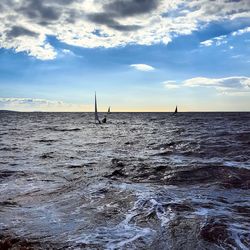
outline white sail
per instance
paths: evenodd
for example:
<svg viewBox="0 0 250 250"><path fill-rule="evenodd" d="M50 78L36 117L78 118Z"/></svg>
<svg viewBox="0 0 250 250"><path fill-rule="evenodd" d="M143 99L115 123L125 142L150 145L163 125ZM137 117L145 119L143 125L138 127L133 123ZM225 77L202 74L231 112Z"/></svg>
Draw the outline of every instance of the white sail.
<svg viewBox="0 0 250 250"><path fill-rule="evenodd" d="M95 123L97 120L99 124L100 122L98 115L97 105L96 92L95 93Z"/></svg>

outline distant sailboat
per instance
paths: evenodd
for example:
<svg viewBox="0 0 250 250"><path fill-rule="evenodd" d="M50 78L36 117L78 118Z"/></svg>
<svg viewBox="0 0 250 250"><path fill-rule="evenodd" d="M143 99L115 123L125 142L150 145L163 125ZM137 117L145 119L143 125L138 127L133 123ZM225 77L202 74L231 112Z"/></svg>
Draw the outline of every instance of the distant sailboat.
<svg viewBox="0 0 250 250"><path fill-rule="evenodd" d="M174 111L175 114L178 113L178 110L176 105L175 112Z"/></svg>
<svg viewBox="0 0 250 250"><path fill-rule="evenodd" d="M107 113L108 114L104 116L103 120L102 118L102 123L106 123L107 121L107 115L109 114L110 112L110 108L109 106Z"/></svg>
<svg viewBox="0 0 250 250"><path fill-rule="evenodd" d="M101 123L98 116L97 104L96 93L95 91L95 123L99 122L97 123L100 124Z"/></svg>

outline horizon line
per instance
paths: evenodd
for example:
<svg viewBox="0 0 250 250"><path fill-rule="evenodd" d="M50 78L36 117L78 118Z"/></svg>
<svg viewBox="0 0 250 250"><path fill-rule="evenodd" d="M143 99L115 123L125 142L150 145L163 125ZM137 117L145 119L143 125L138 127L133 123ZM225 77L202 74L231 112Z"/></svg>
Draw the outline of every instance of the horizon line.
<svg viewBox="0 0 250 250"><path fill-rule="evenodd" d="M27 113L96 113L93 111L27 111L9 110L0 110L0 112L8 112ZM246 113L250 112L250 110L248 111L240 110L242 111L233 110L229 110L225 111L225 110L214 111L210 110L211 111L205 110L201 110L203 111L178 111L178 113ZM174 113L174 111L113 111L109 113ZM108 113L105 111L98 111L98 113Z"/></svg>

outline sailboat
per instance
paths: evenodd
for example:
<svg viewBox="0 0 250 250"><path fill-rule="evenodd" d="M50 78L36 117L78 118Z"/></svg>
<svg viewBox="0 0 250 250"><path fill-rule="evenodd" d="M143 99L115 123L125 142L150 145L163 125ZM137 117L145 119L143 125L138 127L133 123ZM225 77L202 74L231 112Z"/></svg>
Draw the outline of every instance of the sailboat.
<svg viewBox="0 0 250 250"><path fill-rule="evenodd" d="M107 121L107 115L109 114L110 112L110 108L109 106L107 113L108 114L104 116L103 120L102 118L102 123L106 123Z"/></svg>
<svg viewBox="0 0 250 250"><path fill-rule="evenodd" d="M176 114L177 113L178 113L177 105L174 112Z"/></svg>
<svg viewBox="0 0 250 250"><path fill-rule="evenodd" d="M101 124L100 120L99 120L97 106L96 91L95 93L95 123L99 122L97 123L100 124Z"/></svg>

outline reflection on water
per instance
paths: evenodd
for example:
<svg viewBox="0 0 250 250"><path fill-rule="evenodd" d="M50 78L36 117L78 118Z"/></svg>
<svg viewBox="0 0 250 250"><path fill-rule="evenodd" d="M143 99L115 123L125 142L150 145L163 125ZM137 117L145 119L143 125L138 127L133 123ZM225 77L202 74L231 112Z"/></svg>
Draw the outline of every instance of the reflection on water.
<svg viewBox="0 0 250 250"><path fill-rule="evenodd" d="M175 116L165 113L112 113L108 118L108 123L104 125L94 125L92 113L0 113L0 241L0 247L32 246L36 249L56 248L83 249L249 249L250 245L250 129L250 113L179 113Z"/></svg>

